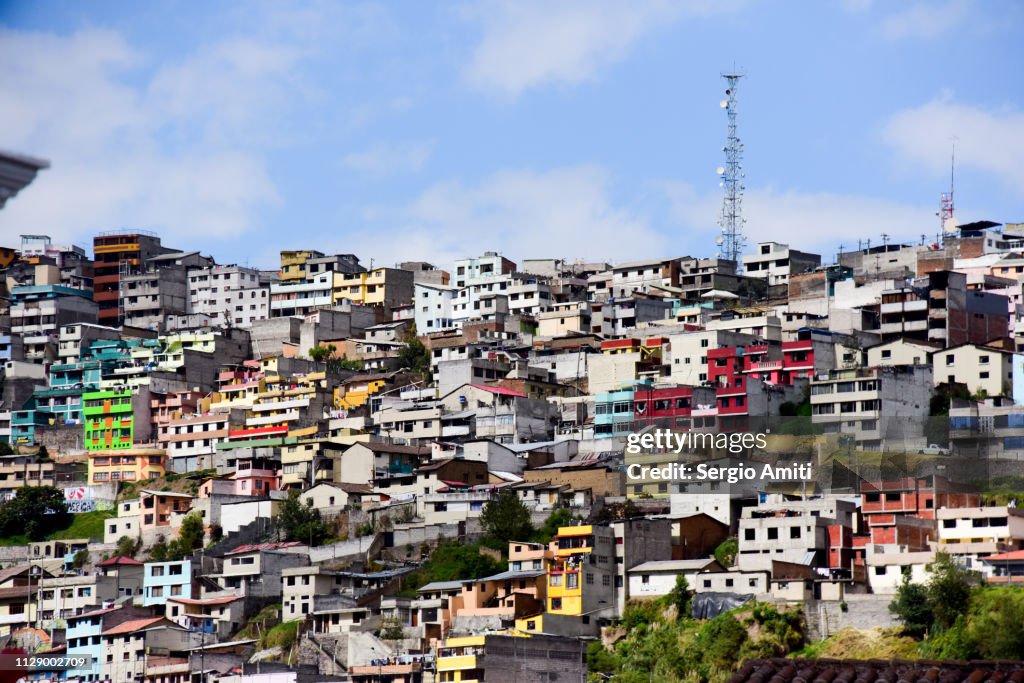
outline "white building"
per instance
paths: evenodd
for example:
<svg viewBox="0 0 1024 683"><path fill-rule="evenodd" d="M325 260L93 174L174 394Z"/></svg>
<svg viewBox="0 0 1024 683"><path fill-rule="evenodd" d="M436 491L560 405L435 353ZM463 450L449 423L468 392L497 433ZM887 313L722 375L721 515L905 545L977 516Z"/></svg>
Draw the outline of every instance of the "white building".
<svg viewBox="0 0 1024 683"><path fill-rule="evenodd" d="M769 286L778 285L787 285L791 274L802 273L820 266L822 261L820 255L803 252L791 248L787 245L774 242L764 242L756 245L755 254L742 256L746 276L766 279Z"/></svg>
<svg viewBox="0 0 1024 683"><path fill-rule="evenodd" d="M249 327L254 320L270 318L270 289L261 283L259 270L235 265L215 265L207 267L190 269L188 273L188 288L192 313L208 316L213 326Z"/></svg>
<svg viewBox="0 0 1024 683"><path fill-rule="evenodd" d="M440 284L424 283L416 282L414 290L414 320L417 333L422 335L432 332L453 329L453 300L459 290L455 287Z"/></svg>

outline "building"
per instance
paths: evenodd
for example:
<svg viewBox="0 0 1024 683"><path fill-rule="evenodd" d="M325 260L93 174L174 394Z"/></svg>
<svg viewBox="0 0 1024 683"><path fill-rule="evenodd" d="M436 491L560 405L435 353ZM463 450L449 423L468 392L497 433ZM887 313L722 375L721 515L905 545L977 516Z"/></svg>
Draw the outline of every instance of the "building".
<svg viewBox="0 0 1024 683"><path fill-rule="evenodd" d="M985 566L979 559L996 554L1024 550L1024 509L1005 506L945 508L937 511L938 540L933 549L958 557L966 567L982 571L991 570L991 565Z"/></svg>
<svg viewBox="0 0 1024 683"><path fill-rule="evenodd" d="M580 617L583 624L598 623L599 619L612 617L616 612L616 537L612 528L587 525L560 527L551 544L553 556L548 565L547 603L545 613Z"/></svg>
<svg viewBox="0 0 1024 683"><path fill-rule="evenodd" d="M768 286L788 286L790 275L804 273L815 269L821 266L821 256L792 249L788 245L772 242L763 242L756 245L754 254L742 256L745 274L749 277L766 279Z"/></svg>
<svg viewBox="0 0 1024 683"><path fill-rule="evenodd" d="M250 327L253 321L270 318L270 288L264 282L258 269L235 265L209 265L188 270L188 290L191 313L205 316L213 327Z"/></svg>
<svg viewBox="0 0 1024 683"><path fill-rule="evenodd" d="M192 565L191 560L186 560L163 562L148 562L144 564L143 585L143 606L166 605L168 598L190 598L192 594Z"/></svg>
<svg viewBox="0 0 1024 683"><path fill-rule="evenodd" d="M389 310L409 304L414 298L414 275L409 271L400 269L383 267L367 271L349 273L345 272L334 272L334 301L347 300L355 304L371 306L379 306Z"/></svg>
<svg viewBox="0 0 1024 683"><path fill-rule="evenodd" d="M467 682L474 681L538 681L542 680L579 681L586 677L586 648L584 642L577 638L537 634L527 638L500 634L487 634L472 636L449 638L437 646L436 663L439 681Z"/></svg>
<svg viewBox="0 0 1024 683"><path fill-rule="evenodd" d="M1009 333L1008 301L1005 296L988 292L968 289L966 274L954 271L937 271L912 281L910 285L883 291L880 308L880 332L883 341L906 337L940 343L948 348L967 343L982 344L1007 337Z"/></svg>
<svg viewBox="0 0 1024 683"><path fill-rule="evenodd" d="M154 234L144 231L112 231L99 234L94 239L94 265L93 298L98 308L98 324L109 326L119 326L123 319L123 312L120 307L121 276L142 268L148 259L174 250L161 245L160 238Z"/></svg>
<svg viewBox="0 0 1024 683"><path fill-rule="evenodd" d="M148 390L143 389L133 392L128 389L85 392L82 396L82 414L84 422L84 447L88 450L115 450L132 448L135 443L145 443L149 441L151 433L151 404Z"/></svg>
<svg viewBox="0 0 1024 683"><path fill-rule="evenodd" d="M997 347L972 344L963 344L938 351L932 356L935 386L942 384L963 384L973 394L984 397L1013 396L1014 377L1013 373L1015 353Z"/></svg>
<svg viewBox="0 0 1024 683"><path fill-rule="evenodd" d="M852 435L860 448L878 450L886 441L893 447L900 445L916 446L922 444L924 422L928 415L934 374L930 365L911 366L885 366L862 369L830 371L827 376L811 381L812 424L820 425L824 433L840 433Z"/></svg>
<svg viewBox="0 0 1024 683"><path fill-rule="evenodd" d="M11 289L10 330L12 334L21 337L25 360L32 362L54 361L57 357L58 330L63 326L78 323L96 323L97 308L88 291L76 289L59 284L29 286L16 286Z"/></svg>
<svg viewBox="0 0 1024 683"><path fill-rule="evenodd" d="M166 472L166 452L161 448L136 448L129 447L110 450L89 450L88 455L88 484L102 484L122 482L137 482L163 477Z"/></svg>

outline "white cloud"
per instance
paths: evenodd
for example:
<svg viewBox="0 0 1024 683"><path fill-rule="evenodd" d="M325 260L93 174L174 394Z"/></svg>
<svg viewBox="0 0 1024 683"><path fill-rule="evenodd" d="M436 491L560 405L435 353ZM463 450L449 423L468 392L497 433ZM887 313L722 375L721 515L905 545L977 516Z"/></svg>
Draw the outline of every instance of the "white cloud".
<svg viewBox="0 0 1024 683"><path fill-rule="evenodd" d="M953 29L962 27L965 20L969 17L973 3L969 0L949 0L945 3L927 2L915 2L889 15L882 21L881 28L882 35L889 40L934 39L942 36Z"/></svg>
<svg viewBox="0 0 1024 683"><path fill-rule="evenodd" d="M342 164L351 169L378 178L401 172L419 172L431 156L435 145L434 140L397 143L379 143L364 151L351 153L342 158Z"/></svg>
<svg viewBox="0 0 1024 683"><path fill-rule="evenodd" d="M680 3L669 0L568 0L561 2L546 2L542 0L495 0L481 5L472 13L483 25L483 35L465 71L465 76L472 85L514 97L530 87L548 84L575 84L595 79L600 69L624 59L635 43L649 33L672 24L684 14L704 14L720 9L723 3L705 2Z"/></svg>
<svg viewBox="0 0 1024 683"><path fill-rule="evenodd" d="M899 164L916 172L922 168L938 177L949 174L951 144L955 138L957 168L978 170L991 175L996 181L1018 192L1024 191L1024 137L1024 113L1010 109L985 109L955 102L947 95L920 106L895 113L886 123L882 132L883 140L897 152Z"/></svg>
<svg viewBox="0 0 1024 683"><path fill-rule="evenodd" d="M821 254L825 262L830 262L841 244L847 249L856 247L858 239L870 238L876 244L884 232L891 240L917 242L922 234L932 236L937 226L934 207L913 205L873 197L825 192L805 192L797 190L779 190L769 187L748 190L744 198L743 211L747 221L744 231L747 238L747 254L757 242L772 241L789 244L795 248ZM670 201L672 217L693 234L690 243L695 255L706 255L714 252L713 240L717 235L716 222L721 201L719 194L699 194L689 184L678 182L662 182L660 186Z"/></svg>
<svg viewBox="0 0 1024 683"><path fill-rule="evenodd" d="M7 148L50 159L52 166L0 213L0 232L16 235L21 232L48 233L59 239L87 243L94 232L118 227L141 227L159 230L171 245L199 236L216 239L238 236L254 225L257 210L280 201L262 153L266 147L233 144L259 137L253 131L262 131L267 116L280 112L294 90L288 83L297 57L285 46L235 39L204 48L175 63L153 68L144 55L117 32L89 27L66 36L39 32L0 30L0 68L8 75L0 83L0 124Z"/></svg>
<svg viewBox="0 0 1024 683"><path fill-rule="evenodd" d="M364 216L378 228L346 235L344 250L375 257L377 263L411 260L427 260L446 267L456 259L496 250L515 260L540 257L587 258L618 261L666 252L668 241L653 228L648 214L614 205L610 199L610 176L605 169L590 164L542 171L505 169L471 185L456 181L440 182L428 188L407 206L398 210L370 209ZM386 244L382 244L381 233L390 236Z"/></svg>

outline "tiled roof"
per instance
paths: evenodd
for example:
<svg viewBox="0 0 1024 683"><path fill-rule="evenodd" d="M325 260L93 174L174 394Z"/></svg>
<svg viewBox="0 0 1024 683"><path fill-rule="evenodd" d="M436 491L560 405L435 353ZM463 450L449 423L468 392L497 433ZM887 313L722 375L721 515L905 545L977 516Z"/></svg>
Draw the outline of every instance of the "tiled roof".
<svg viewBox="0 0 1024 683"><path fill-rule="evenodd" d="M1011 551L1000 554L992 555L982 558L982 559L987 562L1024 561L1024 550L1020 550L1016 551Z"/></svg>
<svg viewBox="0 0 1024 683"><path fill-rule="evenodd" d="M764 683L790 681L801 683L813 683L817 681L827 681L831 683L883 683L900 681L946 683L997 681L1004 683L1024 683L1024 662L988 661L961 662L957 661L908 660L851 660L821 659L815 660L775 658L746 661L730 680L730 683Z"/></svg>
<svg viewBox="0 0 1024 683"><path fill-rule="evenodd" d="M477 384L469 384L474 388L498 395L512 396L517 397L526 397L526 394L503 387L499 386L492 386Z"/></svg>
<svg viewBox="0 0 1024 683"><path fill-rule="evenodd" d="M101 567L122 565L129 566L141 566L143 563L130 557L124 556L116 556L100 562L97 566Z"/></svg>
<svg viewBox="0 0 1024 683"><path fill-rule="evenodd" d="M289 542L273 542L257 544L249 544L241 545L224 554L230 555L258 551L263 551L276 550L297 547L305 544L295 541Z"/></svg>
<svg viewBox="0 0 1024 683"><path fill-rule="evenodd" d="M102 635L114 635L133 632L145 629L158 623L168 621L163 617L155 617L153 618L145 618L126 621L102 633Z"/></svg>

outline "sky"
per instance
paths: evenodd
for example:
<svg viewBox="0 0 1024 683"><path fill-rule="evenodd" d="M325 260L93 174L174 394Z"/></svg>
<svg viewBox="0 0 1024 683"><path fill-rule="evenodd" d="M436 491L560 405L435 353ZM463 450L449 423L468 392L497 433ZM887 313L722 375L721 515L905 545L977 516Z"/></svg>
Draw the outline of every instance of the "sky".
<svg viewBox="0 0 1024 683"><path fill-rule="evenodd" d="M621 261L643 258L715 255L726 125L723 72L742 72L737 102L746 186L743 204L749 252L757 241L778 241L831 258L863 241L935 239L940 192L948 191L954 144L956 219L1024 223L1024 4L1013 0L792 0L781 2L746 0L482 0L478 2L145 2L50 0L45 3L0 1L0 148L50 160L51 166L0 212L0 244L15 246L21 233L45 234L88 247L97 232L124 228L155 230L170 247L201 250L221 262L275 268L281 249L315 248L326 253L356 253L368 267L422 259L448 268L454 260L496 250L511 258Z"/></svg>

